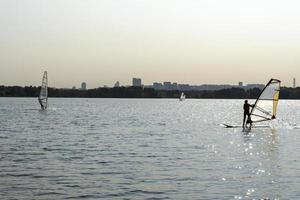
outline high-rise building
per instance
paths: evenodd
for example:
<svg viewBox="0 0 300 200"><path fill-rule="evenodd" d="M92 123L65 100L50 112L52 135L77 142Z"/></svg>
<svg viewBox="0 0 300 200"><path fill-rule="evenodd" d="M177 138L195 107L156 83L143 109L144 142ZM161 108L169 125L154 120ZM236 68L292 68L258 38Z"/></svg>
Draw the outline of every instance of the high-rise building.
<svg viewBox="0 0 300 200"><path fill-rule="evenodd" d="M86 90L87 89L87 85L86 82L82 82L81 85L81 90Z"/></svg>
<svg viewBox="0 0 300 200"><path fill-rule="evenodd" d="M293 78L293 88L296 88L296 80L297 79Z"/></svg>
<svg viewBox="0 0 300 200"><path fill-rule="evenodd" d="M142 80L139 78L133 78L132 81L132 86L138 87L142 87Z"/></svg>

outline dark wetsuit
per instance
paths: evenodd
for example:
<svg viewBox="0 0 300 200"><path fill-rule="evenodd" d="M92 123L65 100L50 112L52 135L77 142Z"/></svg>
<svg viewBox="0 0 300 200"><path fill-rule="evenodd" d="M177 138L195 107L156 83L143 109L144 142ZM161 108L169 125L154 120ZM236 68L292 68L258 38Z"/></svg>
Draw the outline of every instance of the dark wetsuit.
<svg viewBox="0 0 300 200"><path fill-rule="evenodd" d="M250 104L246 103L244 103L243 110L244 108L244 112L243 125L244 126L246 120L246 116L247 116L247 120L246 124L249 123L251 124L250 111L250 107L252 107Z"/></svg>
<svg viewBox="0 0 300 200"><path fill-rule="evenodd" d="M43 110L47 109L43 106L42 101L41 99L38 99L39 102L41 106L42 111Z"/></svg>

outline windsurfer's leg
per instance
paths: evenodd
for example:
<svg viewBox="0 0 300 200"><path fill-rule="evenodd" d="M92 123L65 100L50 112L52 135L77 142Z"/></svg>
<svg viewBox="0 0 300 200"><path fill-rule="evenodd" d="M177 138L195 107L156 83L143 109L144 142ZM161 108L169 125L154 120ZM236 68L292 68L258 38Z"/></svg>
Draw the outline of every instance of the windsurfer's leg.
<svg viewBox="0 0 300 200"><path fill-rule="evenodd" d="M246 113L244 113L243 120L243 126L244 128L246 117Z"/></svg>
<svg viewBox="0 0 300 200"><path fill-rule="evenodd" d="M251 127L252 125L252 121L250 116L250 112L248 115L248 117L250 125Z"/></svg>
<svg viewBox="0 0 300 200"><path fill-rule="evenodd" d="M249 113L249 116L250 126L252 126L252 121Z"/></svg>

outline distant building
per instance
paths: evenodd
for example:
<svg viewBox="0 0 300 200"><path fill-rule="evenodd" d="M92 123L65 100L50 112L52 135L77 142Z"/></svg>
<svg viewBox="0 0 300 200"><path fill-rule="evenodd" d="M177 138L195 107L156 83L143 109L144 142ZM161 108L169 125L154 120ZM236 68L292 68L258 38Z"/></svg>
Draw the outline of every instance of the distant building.
<svg viewBox="0 0 300 200"><path fill-rule="evenodd" d="M156 90L171 90L190 91L216 91L226 89L236 88L237 87L247 90L255 88L263 89L266 86L262 84L250 84L244 85L243 82L238 82L238 85L234 85L224 84L221 85L217 84L205 84L199 85L179 84L175 83L177 82L172 83L168 81L166 81L162 83L156 82L153 83L153 88ZM150 86L146 86L149 87L150 89Z"/></svg>
<svg viewBox="0 0 300 200"><path fill-rule="evenodd" d="M143 88L154 88L153 85L143 85Z"/></svg>
<svg viewBox="0 0 300 200"><path fill-rule="evenodd" d="M154 82L153 84L153 88L156 90L163 90L163 84L162 83Z"/></svg>
<svg viewBox="0 0 300 200"><path fill-rule="evenodd" d="M171 90L172 84L171 82L164 82L163 85L163 89L166 90Z"/></svg>
<svg viewBox="0 0 300 200"><path fill-rule="evenodd" d="M118 80L114 85L114 87L120 87L120 84Z"/></svg>
<svg viewBox="0 0 300 200"><path fill-rule="evenodd" d="M191 90L191 88L189 84L178 84L178 90L185 91Z"/></svg>
<svg viewBox="0 0 300 200"><path fill-rule="evenodd" d="M296 80L297 79L293 78L293 88L296 88Z"/></svg>
<svg viewBox="0 0 300 200"><path fill-rule="evenodd" d="M172 82L171 89L172 90L178 90L178 85L175 81L173 84Z"/></svg>
<svg viewBox="0 0 300 200"><path fill-rule="evenodd" d="M132 86L138 87L142 87L142 80L139 78L133 78L132 81Z"/></svg>
<svg viewBox="0 0 300 200"><path fill-rule="evenodd" d="M264 84L246 84L248 85L244 86L244 89L249 90L249 89L258 88L262 90L265 86Z"/></svg>
<svg viewBox="0 0 300 200"><path fill-rule="evenodd" d="M87 89L87 85L86 82L82 82L81 85L81 90L86 90Z"/></svg>
<svg viewBox="0 0 300 200"><path fill-rule="evenodd" d="M235 86L231 85L228 85L224 84L226 85L222 84L224 85L210 84L202 84L204 85L196 86L192 86L193 91L194 90L201 91L216 91L224 89L229 89Z"/></svg>

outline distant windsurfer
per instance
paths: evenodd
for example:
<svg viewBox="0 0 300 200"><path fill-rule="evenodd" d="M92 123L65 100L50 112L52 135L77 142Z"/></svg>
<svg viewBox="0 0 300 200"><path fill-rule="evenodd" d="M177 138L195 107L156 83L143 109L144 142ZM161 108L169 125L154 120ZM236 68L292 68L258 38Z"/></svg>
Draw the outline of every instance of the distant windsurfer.
<svg viewBox="0 0 300 200"><path fill-rule="evenodd" d="M42 99L39 98L38 100L41 106L41 109L44 110L45 110L45 106L43 104Z"/></svg>
<svg viewBox="0 0 300 200"><path fill-rule="evenodd" d="M248 102L248 100L245 100L243 108L244 110L243 124L243 128L245 124L245 121L247 125L249 122L251 126L252 125L252 121L250 115L250 107L253 107L253 105L250 105ZM247 120L246 122L246 118L247 116Z"/></svg>

